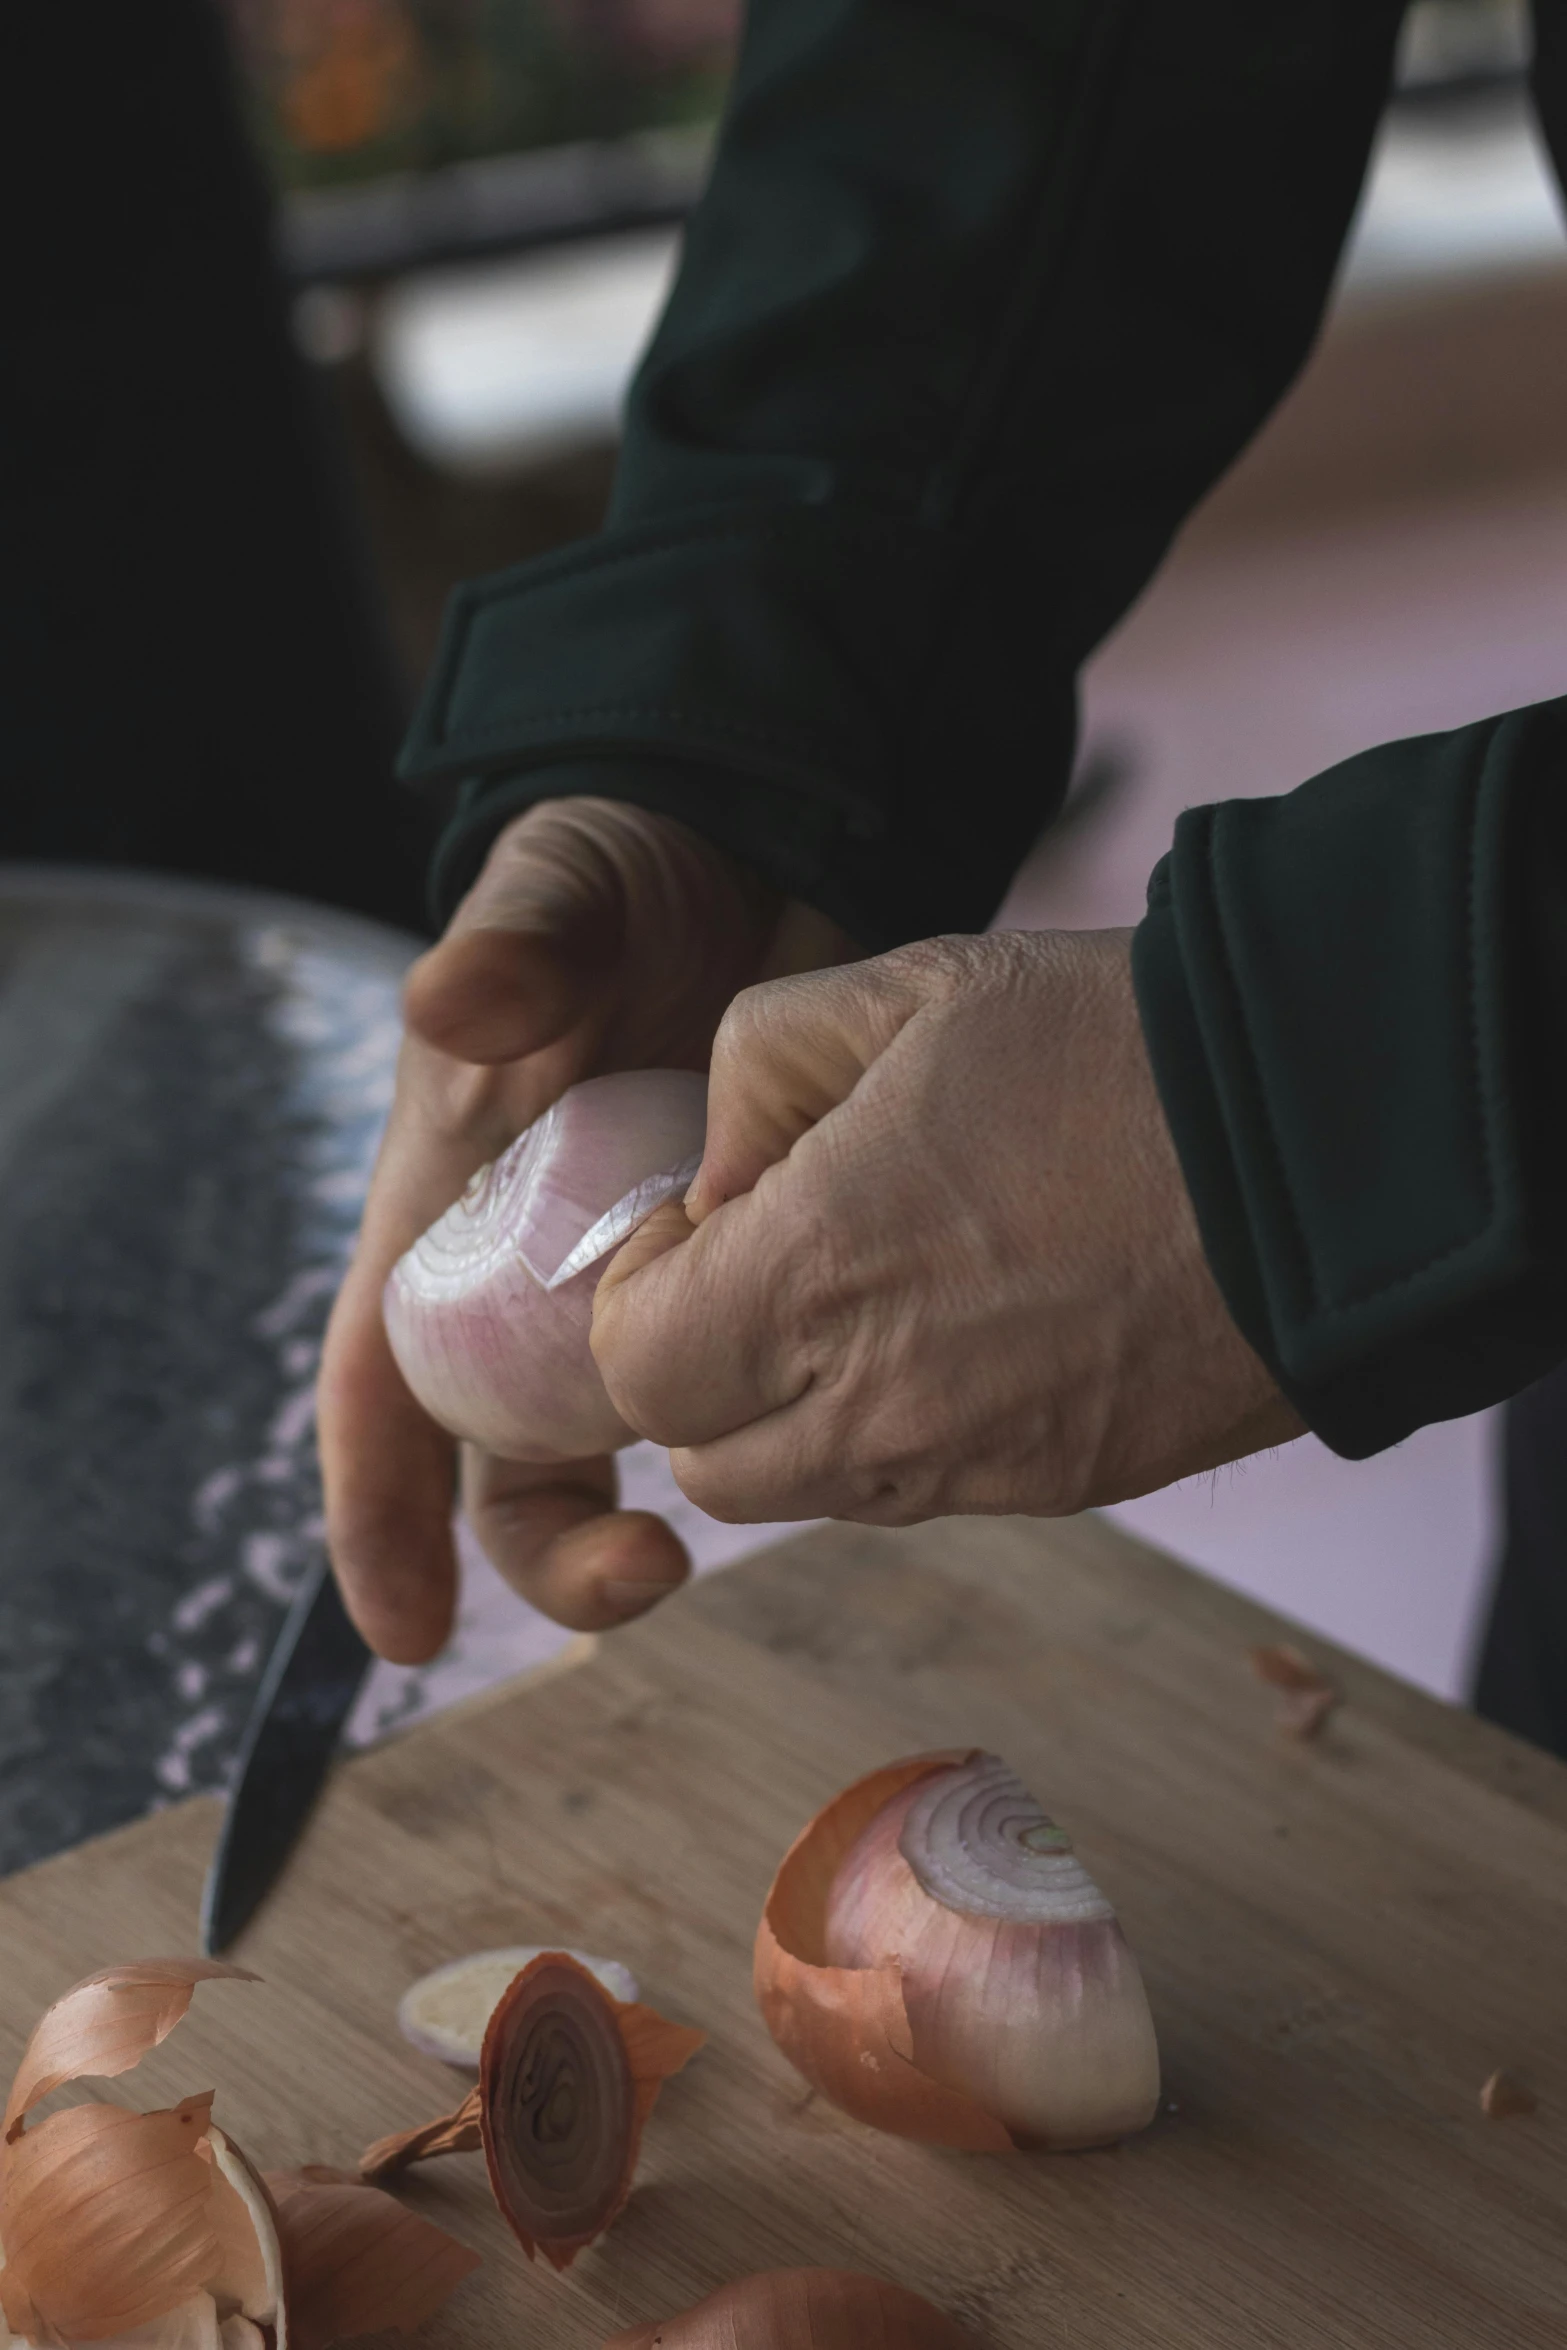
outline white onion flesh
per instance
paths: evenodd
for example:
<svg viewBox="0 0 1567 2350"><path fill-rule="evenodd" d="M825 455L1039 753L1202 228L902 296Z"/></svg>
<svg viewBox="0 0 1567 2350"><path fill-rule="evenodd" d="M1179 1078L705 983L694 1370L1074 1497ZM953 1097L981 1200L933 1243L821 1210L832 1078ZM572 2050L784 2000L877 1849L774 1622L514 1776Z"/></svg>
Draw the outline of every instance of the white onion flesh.
<svg viewBox="0 0 1567 2350"><path fill-rule="evenodd" d="M836 1871L825 1918L825 1954L830 1967L899 1969L917 2068L942 2085L965 2092L1000 2120L1019 2143L1066 2147L1101 2144L1146 2126L1157 2107L1159 2056L1141 1975L1112 1908L1073 1852L1071 1842L997 1758L981 1755L932 1773L895 1794L862 1832Z"/></svg>
<svg viewBox="0 0 1567 2350"><path fill-rule="evenodd" d="M392 1350L412 1392L440 1425L502 1457L542 1463L589 1458L635 1441L605 1392L589 1344L594 1292L606 1258L661 1203L684 1194L698 1167L705 1135L706 1079L694 1072L653 1069L593 1078L570 1089L499 1158L475 1177L463 1197L397 1262L386 1286L382 1308Z"/></svg>
<svg viewBox="0 0 1567 2350"><path fill-rule="evenodd" d="M915 1788L900 1837L900 1850L925 1891L947 1908L1017 1923L1057 1924L1090 1923L1113 1917L1113 1910L1076 1855L1069 1834L1050 1819L1020 1781L999 1758L987 1756L950 1774L939 1774Z"/></svg>
<svg viewBox="0 0 1567 2350"><path fill-rule="evenodd" d="M511 1946L477 1953L448 1963L413 1983L398 2005L398 2023L403 2034L416 2048L454 2066L478 2068L486 2028L498 2003L518 1973L545 1951L563 1945ZM634 1975L618 1961L567 1948L566 1953L594 1975L611 1996L624 2003L636 2002L640 1994Z"/></svg>

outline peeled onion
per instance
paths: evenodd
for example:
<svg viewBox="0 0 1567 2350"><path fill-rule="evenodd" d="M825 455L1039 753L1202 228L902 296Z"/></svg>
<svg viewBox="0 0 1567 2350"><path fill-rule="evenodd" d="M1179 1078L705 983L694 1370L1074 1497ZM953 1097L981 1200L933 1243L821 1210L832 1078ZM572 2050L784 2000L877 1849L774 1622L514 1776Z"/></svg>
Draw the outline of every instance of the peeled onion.
<svg viewBox="0 0 1567 2350"><path fill-rule="evenodd" d="M854 2273L822 2269L789 2269L756 2274L724 2287L678 2317L628 2328L605 2343L602 2350L969 2350L970 2337L927 2302L906 2289Z"/></svg>
<svg viewBox="0 0 1567 2350"><path fill-rule="evenodd" d="M148 2114L100 2102L79 2103L29 2125L28 2115L50 2091L88 2076L113 2077L131 2070L181 2019L200 1980L257 1978L218 1961L168 1959L110 1967L73 1988L45 2012L24 2050L6 2107L6 2138L0 2150L0 2306L6 2329L31 2344L109 2343L144 2350L290 2350L319 2350L355 2334L422 2323L477 2263L477 2256L385 2195L359 2183L321 2185L330 2174L286 2174L265 2182L240 2148L211 2121L212 2091Z"/></svg>
<svg viewBox="0 0 1567 2350"><path fill-rule="evenodd" d="M496 2202L531 2259L538 2251L562 2270L612 2223L630 2194L643 2129L665 2079L681 2069L705 2042L705 2033L673 2024L645 2005L617 2000L587 1968L565 1952L542 1952L516 1976L492 2015L482 2044L479 2083L452 2113L376 2142L360 2160L364 2177L379 2180L432 2155L483 2148Z"/></svg>
<svg viewBox="0 0 1567 2350"><path fill-rule="evenodd" d="M583 1459L635 1440L609 1400L588 1345L594 1294L604 1259L658 1206L685 1193L698 1168L705 1136L706 1079L694 1072L651 1069L593 1078L571 1088L495 1162L478 1173L457 1203L398 1261L385 1287L382 1311L392 1351L411 1390L438 1424L502 1457L531 1462Z"/></svg>
<svg viewBox="0 0 1567 2350"><path fill-rule="evenodd" d="M755 1950L755 1988L764 2019L782 2050L813 2085L856 2117L910 2138L974 2150L1084 2147L1110 2142L1147 2126L1158 2107L1159 2055L1140 1971L1112 1909L1074 1852L1071 1841L996 1756L928 1755L883 1769L845 1791L809 1825L784 1860L765 1907Z"/></svg>

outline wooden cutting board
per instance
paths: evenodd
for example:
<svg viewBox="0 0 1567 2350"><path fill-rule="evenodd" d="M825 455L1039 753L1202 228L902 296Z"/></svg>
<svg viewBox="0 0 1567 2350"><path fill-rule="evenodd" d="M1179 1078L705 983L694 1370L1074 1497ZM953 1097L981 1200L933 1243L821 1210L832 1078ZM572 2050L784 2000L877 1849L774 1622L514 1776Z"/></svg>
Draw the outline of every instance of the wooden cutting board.
<svg viewBox="0 0 1567 2350"><path fill-rule="evenodd" d="M1315 1743L1285 1740L1246 1658L1251 1642L1290 1636L1270 1617L1088 1519L1061 1526L962 1521L896 1534L832 1528L711 1579L575 1663L506 1690L343 1768L281 1889L238 1952L265 1984L211 1987L134 2084L152 2093L218 2085L217 2117L266 2165L350 2160L369 2139L451 2103L456 2077L399 2042L392 2010L412 1976L463 1951L515 1941L570 1942L626 1960L667 2014L708 2027L712 2044L663 2094L628 2212L565 2278L529 2265L490 2207L478 2156L432 2165L407 2192L484 2252L485 2265L426 2332L429 2350L591 2350L630 2319L668 2314L744 2270L791 2262L852 2265L905 2281L964 2318L993 2350L1559 2350L1567 2340L1567 1770L1309 1641L1347 1700ZM750 2004L749 1945L772 1869L795 1830L845 1780L906 1751L971 1742L1002 1752L1075 1834L1141 1956L1165 2054L1167 2103L1152 2131L1118 2150L1073 2156L961 2157L883 2139L815 2099L772 2047ZM203 1800L26 1872L0 1889L0 2058L8 2067L37 2008L103 1960L193 1947L198 1892L218 1813ZM1480 2084L1505 2064L1539 2096L1534 2116L1484 2119Z"/></svg>

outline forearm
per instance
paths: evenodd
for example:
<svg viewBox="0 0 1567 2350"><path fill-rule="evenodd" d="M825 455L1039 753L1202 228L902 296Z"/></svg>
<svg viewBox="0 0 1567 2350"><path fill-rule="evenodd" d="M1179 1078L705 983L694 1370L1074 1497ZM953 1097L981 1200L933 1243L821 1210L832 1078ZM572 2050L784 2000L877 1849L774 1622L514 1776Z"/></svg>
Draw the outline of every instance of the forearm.
<svg viewBox="0 0 1567 2350"><path fill-rule="evenodd" d="M1187 813L1154 883L1134 954L1140 1007L1155 1071L1211 1263L1236 1321L1309 1423L1337 1450L1359 1458L1435 1420L1480 1408L1524 1387L1567 1351L1567 845L1561 777L1567 761L1567 701L1365 753L1278 801L1233 802Z"/></svg>
<svg viewBox="0 0 1567 2350"><path fill-rule="evenodd" d="M1018 0L978 7L969 0L756 0L727 124L671 304L634 389L613 511L601 538L461 591L406 766L411 776L475 778L441 864L444 903L469 879L500 821L535 797L616 790L693 823L873 946L986 921L1066 784L1077 664L1143 585L1180 521L1265 415L1302 360L1319 317L1388 79L1398 6L1322 7L1288 25L1222 0L1174 15L1145 1Z"/></svg>

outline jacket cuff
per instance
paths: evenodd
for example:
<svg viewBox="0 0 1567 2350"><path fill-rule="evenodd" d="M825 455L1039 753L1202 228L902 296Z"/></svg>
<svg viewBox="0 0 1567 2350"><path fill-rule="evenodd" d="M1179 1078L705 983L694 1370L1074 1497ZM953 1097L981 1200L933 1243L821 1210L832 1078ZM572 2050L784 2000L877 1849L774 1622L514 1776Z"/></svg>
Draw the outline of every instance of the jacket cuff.
<svg viewBox="0 0 1567 2350"><path fill-rule="evenodd" d="M503 822L540 798L593 791L664 810L734 852L780 889L819 907L874 952L944 929L983 929L1066 778L1076 715L1070 674L1050 672L1020 704L1014 687L1022 649L992 607L1019 603L1010 580L987 595L970 575L975 552L935 529L807 505L685 513L676 524L614 526L601 537L459 588L449 606L438 656L399 767L412 784L462 780L462 802L437 858L436 901L449 912ZM1008 788L977 822L966 774L1005 778ZM919 714L935 670L963 678L965 693L937 692L946 724Z"/></svg>
<svg viewBox="0 0 1567 2350"><path fill-rule="evenodd" d="M1527 1384L1567 1349L1559 1244L1544 1241L1521 1143L1530 1082L1508 926L1520 889L1508 850L1517 806L1539 777L1559 775L1567 747L1562 705L1552 704L1443 735L1392 745L1350 761L1280 800L1229 802L1183 815L1134 942L1134 977L1153 1068L1213 1270L1236 1322L1311 1427L1338 1453L1362 1458L1431 1421L1473 1411Z"/></svg>
<svg viewBox="0 0 1567 2350"><path fill-rule="evenodd" d="M684 516L678 525L626 528L459 587L449 603L433 671L399 764L407 782L504 776L515 802L516 780L532 768L603 759L683 770L689 788L704 775L737 777L797 815L787 828L799 838L876 840L886 829L888 711L895 682L842 657L857 606L903 604L886 636L904 640L929 579L930 562L894 528L791 510Z"/></svg>

